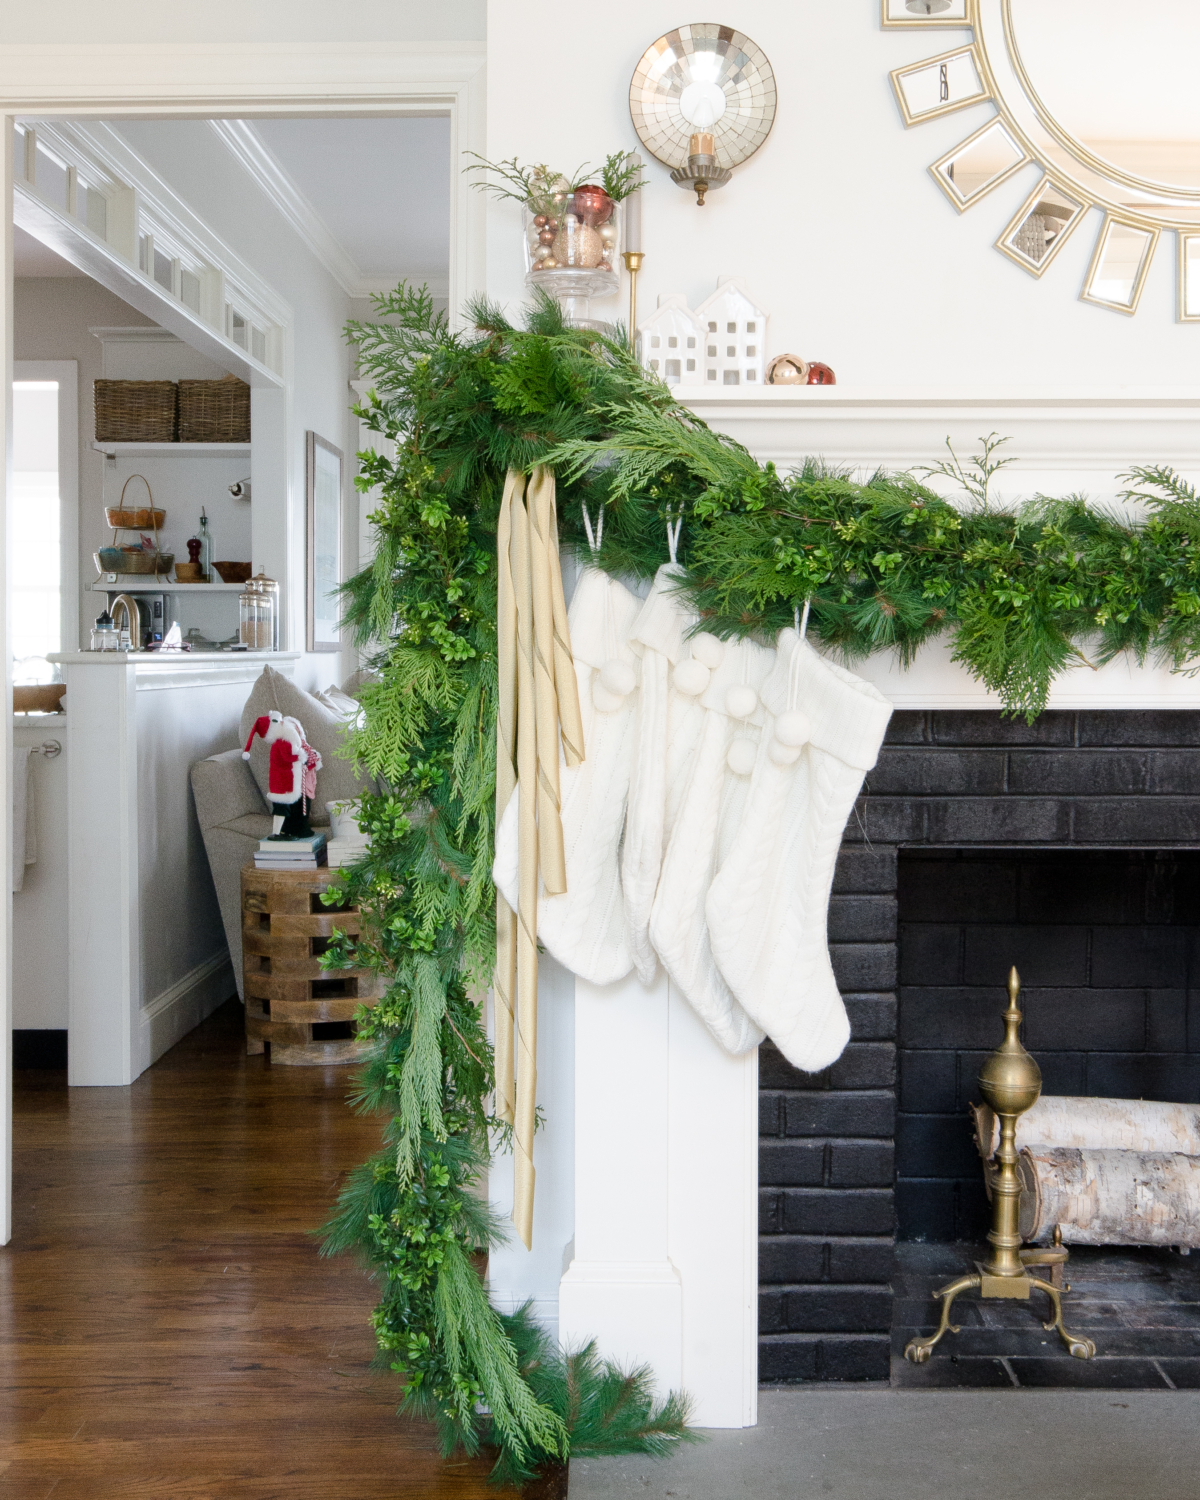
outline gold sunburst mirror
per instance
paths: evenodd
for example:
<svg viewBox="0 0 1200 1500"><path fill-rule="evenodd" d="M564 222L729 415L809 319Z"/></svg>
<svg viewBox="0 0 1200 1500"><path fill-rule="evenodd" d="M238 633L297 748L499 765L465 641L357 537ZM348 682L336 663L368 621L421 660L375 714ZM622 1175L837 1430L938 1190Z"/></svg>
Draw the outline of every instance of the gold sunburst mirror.
<svg viewBox="0 0 1200 1500"><path fill-rule="evenodd" d="M909 128L959 111L969 111L970 133L930 165L931 176L960 213L976 207L1030 163L1042 168L1040 181L1010 206L995 247L1032 276L1044 275L1067 240L1095 207L1103 215L1079 296L1086 302L1130 315L1137 311L1153 258L1167 233L1177 241L1176 316L1182 322L1200 322L1200 113L1194 102L1195 61L1200 55L1200 7L1191 0L1159 0L1151 6L1125 0L882 0L881 23L885 29L957 29L932 56L894 69L890 76L902 118Z"/></svg>

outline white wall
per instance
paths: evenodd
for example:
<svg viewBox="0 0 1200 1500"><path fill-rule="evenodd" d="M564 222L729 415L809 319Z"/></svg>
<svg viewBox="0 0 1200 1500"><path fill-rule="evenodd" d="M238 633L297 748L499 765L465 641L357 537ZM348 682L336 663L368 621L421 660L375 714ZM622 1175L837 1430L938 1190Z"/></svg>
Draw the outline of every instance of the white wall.
<svg viewBox="0 0 1200 1500"><path fill-rule="evenodd" d="M681 291L694 306L722 274L740 274L771 315L768 350L822 359L834 367L840 384L945 385L959 382L1050 385L1167 384L1193 381L1200 361L1200 328L1174 324L1174 236L1163 235L1137 317L1132 319L1076 300L1101 218L1093 211L1039 283L990 246L1037 180L1037 169L1027 168L960 217L926 172L927 166L990 116L985 105L904 131L887 76L889 70L960 43L963 32L881 32L878 0L734 0L718 18L742 29L764 49L777 75L779 116L765 146L699 209L659 163L651 163L644 207L646 261L640 281L641 306L652 307L659 292ZM628 83L643 49L683 18L676 5L659 0L633 7L557 7L552 26L534 0L488 0L489 77L509 81L488 91L488 152L491 158L551 159L563 168L638 144L628 111ZM498 203L489 211L488 282L492 295L523 301L518 208ZM593 306L596 316L627 317L626 293Z"/></svg>

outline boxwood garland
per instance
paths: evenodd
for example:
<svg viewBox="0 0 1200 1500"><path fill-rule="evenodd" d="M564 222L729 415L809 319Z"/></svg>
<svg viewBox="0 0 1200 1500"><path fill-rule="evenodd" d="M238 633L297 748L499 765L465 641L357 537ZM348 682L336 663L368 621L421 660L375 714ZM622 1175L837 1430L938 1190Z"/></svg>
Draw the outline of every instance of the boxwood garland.
<svg viewBox="0 0 1200 1500"><path fill-rule="evenodd" d="M340 876L329 903L350 899L366 914L362 938L338 940L324 959L329 968L363 963L387 977L386 998L360 1016L360 1032L379 1044L358 1085L357 1107L386 1116L381 1151L351 1175L326 1232L325 1251L358 1250L384 1285L373 1319L382 1358L405 1377L402 1411L436 1419L445 1450L497 1448L496 1477L521 1480L570 1454L667 1451L687 1433L685 1399L653 1400L649 1371L620 1372L588 1349L563 1358L524 1310L505 1316L488 1306L478 1262L505 1232L477 1192L498 1127L488 1113L493 1064L480 1010L494 955L492 852L495 749L495 523L505 471L547 463L557 471L563 548L583 549L580 503L607 509L599 566L644 580L667 558L666 520L682 518L683 594L717 635L771 637L810 599L812 634L850 660L890 648L905 662L935 635L949 634L956 659L1002 698L1007 712L1036 717L1056 674L1071 664L1104 662L1125 650L1188 670L1200 651L1200 499L1168 469L1136 469L1129 478L1143 517L1101 513L1077 496L1004 509L988 501L994 439L975 466L935 465L974 493L955 506L914 475L878 474L862 484L813 462L787 477L704 425L634 363L623 342L565 327L554 303L539 301L520 329L484 301L469 307L472 331L453 333L426 293L403 285L375 302L386 322L347 325L374 389L358 414L396 445L396 458L361 454L360 490L380 489L374 564L345 585L345 621L378 669L350 749L387 790L363 799L370 854Z"/></svg>

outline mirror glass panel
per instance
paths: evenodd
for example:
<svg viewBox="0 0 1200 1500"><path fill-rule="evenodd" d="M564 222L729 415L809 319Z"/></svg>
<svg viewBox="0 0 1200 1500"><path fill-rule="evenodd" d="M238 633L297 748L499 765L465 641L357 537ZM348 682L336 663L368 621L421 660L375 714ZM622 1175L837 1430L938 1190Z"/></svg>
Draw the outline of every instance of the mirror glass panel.
<svg viewBox="0 0 1200 1500"><path fill-rule="evenodd" d="M1152 231L1109 218L1103 228L1083 294L1086 299L1122 310L1133 311L1136 306L1156 236Z"/></svg>
<svg viewBox="0 0 1200 1500"><path fill-rule="evenodd" d="M940 25L967 24L967 0L883 0L883 17L885 25Z"/></svg>
<svg viewBox="0 0 1200 1500"><path fill-rule="evenodd" d="M907 123L912 123L960 108L986 97L971 49L967 48L905 69L898 70L893 74Z"/></svg>
<svg viewBox="0 0 1200 1500"><path fill-rule="evenodd" d="M1180 285L1179 310L1180 318L1185 321L1200 320L1200 234L1182 234L1180 238L1179 250L1180 262Z"/></svg>
<svg viewBox="0 0 1200 1500"><path fill-rule="evenodd" d="M1044 180L1026 202L998 241L998 246L1031 273L1040 276L1051 262L1085 211L1085 206L1066 194L1048 179Z"/></svg>
<svg viewBox="0 0 1200 1500"><path fill-rule="evenodd" d="M931 170L956 207L965 209L1003 181L1029 158L1000 120L994 120L935 164Z"/></svg>

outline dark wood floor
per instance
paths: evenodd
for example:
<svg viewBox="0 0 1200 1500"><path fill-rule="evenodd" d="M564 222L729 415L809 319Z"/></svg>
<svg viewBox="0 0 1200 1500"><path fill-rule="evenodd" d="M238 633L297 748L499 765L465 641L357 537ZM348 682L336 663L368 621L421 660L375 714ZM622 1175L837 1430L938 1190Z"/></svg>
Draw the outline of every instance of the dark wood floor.
<svg viewBox="0 0 1200 1500"><path fill-rule="evenodd" d="M349 1259L321 1260L308 1232L321 1223L346 1169L374 1149L379 1125L356 1118L344 1104L349 1070L274 1067L243 1054L240 1007L233 1001L128 1088L67 1090L63 1073L17 1074L15 1239L0 1251L0 1495L6 1500L175 1500L379 1500L415 1496L472 1500L513 1495L486 1485L487 1462L440 1463L431 1434L395 1419L396 1377L371 1371L373 1286Z"/></svg>

